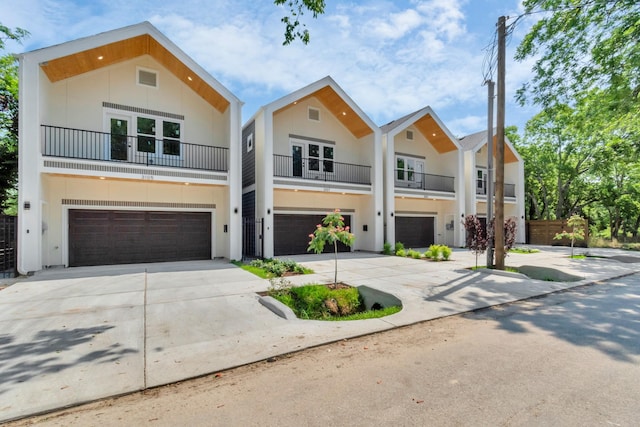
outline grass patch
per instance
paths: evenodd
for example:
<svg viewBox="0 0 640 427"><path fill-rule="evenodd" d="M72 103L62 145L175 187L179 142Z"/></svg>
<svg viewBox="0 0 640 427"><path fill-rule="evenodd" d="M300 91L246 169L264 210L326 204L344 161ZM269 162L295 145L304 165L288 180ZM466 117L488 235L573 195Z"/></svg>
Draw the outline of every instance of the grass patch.
<svg viewBox="0 0 640 427"><path fill-rule="evenodd" d="M587 256L583 254L578 254L580 255L575 255L569 256L569 258L574 259L586 259L587 257Z"/></svg>
<svg viewBox="0 0 640 427"><path fill-rule="evenodd" d="M361 297L357 288L349 287L333 289L325 285L315 284L293 287L283 279L273 282L267 294L291 308L297 317L301 319L322 320L359 320L377 318L396 313L403 308L399 306L388 307L377 310L366 310Z"/></svg>
<svg viewBox="0 0 640 427"><path fill-rule="evenodd" d="M386 307L379 310L373 310L365 311L353 314L348 316L338 317L332 317L326 320L336 321L337 320L362 320L379 318L391 315L397 313L403 308L399 306L389 306L391 307Z"/></svg>
<svg viewBox="0 0 640 427"><path fill-rule="evenodd" d="M311 269L304 267L292 260L265 259L263 260L255 260L248 264L243 263L240 261L232 261L233 264L261 278L267 279L275 277L280 277L293 274L310 274L314 272Z"/></svg>
<svg viewBox="0 0 640 427"><path fill-rule="evenodd" d="M261 278L266 279L272 277L268 272L261 268L256 267L249 264L245 264L240 261L232 261L233 264L239 267L244 270L249 272Z"/></svg>
<svg viewBox="0 0 640 427"><path fill-rule="evenodd" d="M509 253L529 254L533 253L537 253L541 252L537 249L531 248L520 248L516 247L509 250Z"/></svg>

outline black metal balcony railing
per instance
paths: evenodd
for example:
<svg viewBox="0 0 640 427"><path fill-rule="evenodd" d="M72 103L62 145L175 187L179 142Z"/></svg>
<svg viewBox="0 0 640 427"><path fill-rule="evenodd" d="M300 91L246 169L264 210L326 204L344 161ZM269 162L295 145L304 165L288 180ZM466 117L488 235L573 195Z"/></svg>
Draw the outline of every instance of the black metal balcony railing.
<svg viewBox="0 0 640 427"><path fill-rule="evenodd" d="M417 173L413 171L408 171L400 169L395 169L395 186L422 190L426 190L448 192L455 193L455 181L454 177L444 176L431 174Z"/></svg>
<svg viewBox="0 0 640 427"><path fill-rule="evenodd" d="M476 190L476 194L482 195L486 195L487 191L486 180L477 180ZM504 196L509 197L516 198L515 191L515 184L511 184L505 183L504 186ZM494 183L494 189L495 187L495 181Z"/></svg>
<svg viewBox="0 0 640 427"><path fill-rule="evenodd" d="M299 158L290 156L274 155L274 176L279 177L294 178L323 181L370 185L371 181L370 174L371 170L370 166L352 164L337 162L332 160L328 160L309 158Z"/></svg>
<svg viewBox="0 0 640 427"><path fill-rule="evenodd" d="M154 138L138 136L120 135L94 131L42 125L42 154L46 156L125 163L130 163L151 166L159 166L228 172L228 149L224 147L219 147L185 143L170 139L158 140Z"/></svg>

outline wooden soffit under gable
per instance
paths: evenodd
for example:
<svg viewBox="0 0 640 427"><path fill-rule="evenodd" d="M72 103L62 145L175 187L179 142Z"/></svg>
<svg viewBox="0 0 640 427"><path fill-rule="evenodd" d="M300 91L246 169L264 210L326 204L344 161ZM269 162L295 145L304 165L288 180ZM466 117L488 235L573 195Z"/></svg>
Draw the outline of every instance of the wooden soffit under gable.
<svg viewBox="0 0 640 427"><path fill-rule="evenodd" d="M324 87L278 110L274 114L278 113L292 107L302 101L314 97L319 100L326 109L352 133L355 137L359 139L374 132L369 126L349 105L331 86L324 86Z"/></svg>
<svg viewBox="0 0 640 427"><path fill-rule="evenodd" d="M504 154L504 160L505 164L507 163L511 163L518 162L518 160L515 154L507 144L505 142L504 149L505 147ZM493 154L495 158L495 156L497 152L497 136L494 135L493 142Z"/></svg>
<svg viewBox="0 0 640 427"><path fill-rule="evenodd" d="M437 152L441 154L456 150L457 147L444 130L440 127L436 121L430 114L426 114L413 124L431 144L435 148Z"/></svg>
<svg viewBox="0 0 640 427"><path fill-rule="evenodd" d="M138 36L104 45L51 60L41 64L41 67L51 82L55 82L131 59L148 54L220 112L224 114L230 102L213 88L162 45L149 35L145 34Z"/></svg>

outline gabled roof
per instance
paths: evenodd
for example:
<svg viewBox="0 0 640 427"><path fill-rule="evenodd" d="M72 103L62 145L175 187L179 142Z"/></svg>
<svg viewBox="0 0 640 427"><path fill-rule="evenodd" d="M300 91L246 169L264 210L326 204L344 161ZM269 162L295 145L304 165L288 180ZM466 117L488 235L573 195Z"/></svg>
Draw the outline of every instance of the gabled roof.
<svg viewBox="0 0 640 427"><path fill-rule="evenodd" d="M394 136L410 126L415 126L418 130L430 143L441 154L459 149L458 140L451 133L429 106L415 112L409 114L391 122L381 127L382 133Z"/></svg>
<svg viewBox="0 0 640 427"><path fill-rule="evenodd" d="M487 130L461 137L459 141L460 145L464 151L471 151L476 152L482 148L487 142ZM505 155L504 159L505 163L522 162L522 158L517 152L507 137L505 135ZM497 140L496 129L494 129L493 144L493 152L495 157Z"/></svg>
<svg viewBox="0 0 640 427"><path fill-rule="evenodd" d="M375 132L378 128L373 122L342 89L329 75L309 85L291 93L273 102L262 107L267 113L275 115L287 109L308 98L314 97L320 101L327 110L351 132L357 139Z"/></svg>
<svg viewBox="0 0 640 427"><path fill-rule="evenodd" d="M149 55L220 112L224 112L231 102L240 102L233 94L181 50L148 21L137 24L25 53L18 56L35 58L50 81L55 82L144 55Z"/></svg>

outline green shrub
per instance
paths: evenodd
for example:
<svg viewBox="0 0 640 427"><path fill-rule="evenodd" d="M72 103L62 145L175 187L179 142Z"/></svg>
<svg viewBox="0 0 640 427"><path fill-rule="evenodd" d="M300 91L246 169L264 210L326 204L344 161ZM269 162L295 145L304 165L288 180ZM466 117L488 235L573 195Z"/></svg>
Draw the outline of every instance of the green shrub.
<svg viewBox="0 0 640 427"><path fill-rule="evenodd" d="M404 249L400 249L395 252L396 257L397 256L402 257L406 257L407 255L406 250Z"/></svg>
<svg viewBox="0 0 640 427"><path fill-rule="evenodd" d="M447 261L449 260L452 253L452 249L445 245L442 245L441 248L441 253L443 260Z"/></svg>
<svg viewBox="0 0 640 427"><path fill-rule="evenodd" d="M397 252L401 250L404 250L405 248L402 242L396 242L395 245L394 250L394 254L395 252L397 256Z"/></svg>
<svg viewBox="0 0 640 427"><path fill-rule="evenodd" d="M299 274L305 274L313 272L305 268L292 260L265 259L263 260L258 259L251 262L250 266L264 270L269 275L279 277L283 276L286 272L291 272Z"/></svg>
<svg viewBox="0 0 640 427"><path fill-rule="evenodd" d="M441 246L436 244L431 244L428 250L429 251L430 251L432 255L431 257L432 259L437 261L440 260L441 256Z"/></svg>
<svg viewBox="0 0 640 427"><path fill-rule="evenodd" d="M385 242L383 246L383 248L382 253L385 255L391 255L392 253L392 247L390 243L389 242Z"/></svg>
<svg viewBox="0 0 640 427"><path fill-rule="evenodd" d="M415 250L411 249L407 252L407 256L416 259L420 259L421 257L421 253Z"/></svg>
<svg viewBox="0 0 640 427"><path fill-rule="evenodd" d="M433 257L433 252L432 254L431 250L428 250L423 253L423 256L428 259L432 259Z"/></svg>

